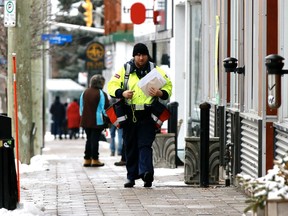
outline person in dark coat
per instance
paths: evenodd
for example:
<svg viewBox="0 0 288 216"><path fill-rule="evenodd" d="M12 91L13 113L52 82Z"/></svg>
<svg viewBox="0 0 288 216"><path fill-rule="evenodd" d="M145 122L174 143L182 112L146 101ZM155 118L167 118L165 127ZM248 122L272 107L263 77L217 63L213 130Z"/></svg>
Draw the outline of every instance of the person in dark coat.
<svg viewBox="0 0 288 216"><path fill-rule="evenodd" d="M75 97L74 99L68 106L66 112L67 124L69 136L70 140L71 139L74 137L76 140L79 136L80 118L80 111L78 101Z"/></svg>
<svg viewBox="0 0 288 216"><path fill-rule="evenodd" d="M81 94L80 99L80 103L81 127L84 128L86 135L86 142L84 156L84 162L83 166L87 167L88 166L96 167L100 166L104 166L104 163L100 162L99 157L99 142L102 132L107 126L105 123L103 116L104 114L106 115L105 109L109 108L109 102L107 94L102 89L105 83L105 78L101 75L97 74L91 77L89 87Z"/></svg>
<svg viewBox="0 0 288 216"><path fill-rule="evenodd" d="M52 133L56 140L57 134L59 137L59 139L62 139L62 133L63 133L62 129L63 123L65 120L65 110L64 103L63 105L60 101L60 97L58 96L56 96L54 101L50 108L50 112L52 115L52 122L53 120L52 127Z"/></svg>

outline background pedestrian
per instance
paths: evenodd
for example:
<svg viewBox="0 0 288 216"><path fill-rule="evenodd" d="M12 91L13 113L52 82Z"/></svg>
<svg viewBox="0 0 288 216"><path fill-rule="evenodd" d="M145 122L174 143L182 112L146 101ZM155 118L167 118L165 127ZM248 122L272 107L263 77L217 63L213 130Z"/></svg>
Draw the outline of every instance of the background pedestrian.
<svg viewBox="0 0 288 216"><path fill-rule="evenodd" d="M117 155L122 155L123 139L123 129L121 128L117 128L115 125L111 124L110 129L109 127L110 133L111 138L110 145L111 156L115 156L116 146L116 133L117 135L117 142ZM114 104L117 100L114 98L110 98L110 105Z"/></svg>
<svg viewBox="0 0 288 216"><path fill-rule="evenodd" d="M64 109L65 113L64 114L65 117L62 123L62 127L61 125L62 129L61 128L62 132L62 136L63 134L65 139L66 139L68 135L68 129L67 120L68 122L66 113L67 111L68 103L66 102L62 105L64 105Z"/></svg>
<svg viewBox="0 0 288 216"><path fill-rule="evenodd" d="M59 139L62 139L62 135L63 131L62 132L63 126L63 124L65 120L65 108L63 104L61 103L60 98L61 97L57 96L56 95L55 100L52 104L49 110L52 116L52 127L51 129L55 139L56 139L58 134Z"/></svg>
<svg viewBox="0 0 288 216"><path fill-rule="evenodd" d="M78 101L75 97L74 99L68 106L66 112L67 124L69 136L70 139L75 138L76 140L79 136L80 118L80 111Z"/></svg>
<svg viewBox="0 0 288 216"><path fill-rule="evenodd" d="M123 130L122 128L118 128L114 125L112 123L110 129L109 127L111 139L110 146L111 156L115 156L116 146L116 134L117 136L117 155L121 155L123 143L123 137L122 139L123 134Z"/></svg>
<svg viewBox="0 0 288 216"><path fill-rule="evenodd" d="M86 142L84 156L84 161L83 166L87 167L88 166L96 167L100 166L104 166L104 163L100 162L99 157L99 142L101 134L103 130L107 126L104 121L103 116L105 109L109 107L109 102L107 94L102 90L105 83L105 78L101 75L98 74L91 77L89 87L81 94L80 99L80 105L81 125L84 129L86 134Z"/></svg>

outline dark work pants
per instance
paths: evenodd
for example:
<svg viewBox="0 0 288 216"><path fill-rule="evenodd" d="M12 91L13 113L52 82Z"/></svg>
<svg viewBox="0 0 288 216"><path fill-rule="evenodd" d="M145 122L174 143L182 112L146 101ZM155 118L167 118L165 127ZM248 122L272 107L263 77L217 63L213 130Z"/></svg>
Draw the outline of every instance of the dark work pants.
<svg viewBox="0 0 288 216"><path fill-rule="evenodd" d="M121 155L121 159L119 160L124 161L126 162L126 156L125 149L125 145L123 141Z"/></svg>
<svg viewBox="0 0 288 216"><path fill-rule="evenodd" d="M133 123L130 116L127 117L131 120L123 127L123 135L126 157L127 179L132 180L144 177L145 172L150 172L154 174L153 159L152 145L156 135L155 130L155 124L151 117L147 116L143 118L137 118L137 122Z"/></svg>
<svg viewBox="0 0 288 216"><path fill-rule="evenodd" d="M85 150L84 155L84 159L92 159L97 160L99 155L99 142L101 133L103 129L89 128L85 128L85 132L87 137L86 140Z"/></svg>

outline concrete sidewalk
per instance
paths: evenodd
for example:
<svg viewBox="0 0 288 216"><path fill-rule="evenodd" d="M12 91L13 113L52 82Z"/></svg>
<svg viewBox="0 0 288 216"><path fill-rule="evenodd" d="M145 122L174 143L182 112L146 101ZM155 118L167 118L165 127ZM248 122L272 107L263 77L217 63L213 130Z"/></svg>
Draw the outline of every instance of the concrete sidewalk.
<svg viewBox="0 0 288 216"><path fill-rule="evenodd" d="M103 215L108 216L112 216L121 215L125 216L168 215L202 216L210 215L233 216L244 215L243 211L246 207L246 195L235 187L226 187L219 185L206 188L201 188L197 186L186 185L184 182L184 167L180 167L173 169L155 168L155 180L151 188L144 188L142 180L137 180L134 188L124 188L123 185L126 179L126 168L114 166L114 162L119 161L121 156L110 157L109 143L101 142L100 147L100 160L105 163L104 167L82 167L85 140L80 138L76 140L66 140L46 141L43 151L43 158L49 162L47 170L21 174L21 202L32 202L45 208L45 215L57 216L55 215L99 216Z"/></svg>

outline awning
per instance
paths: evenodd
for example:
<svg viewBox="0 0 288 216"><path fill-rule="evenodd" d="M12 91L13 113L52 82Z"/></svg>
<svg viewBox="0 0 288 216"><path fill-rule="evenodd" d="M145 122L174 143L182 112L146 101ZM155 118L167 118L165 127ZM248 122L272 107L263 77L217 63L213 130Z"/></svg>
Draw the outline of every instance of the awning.
<svg viewBox="0 0 288 216"><path fill-rule="evenodd" d="M48 79L46 83L47 90L50 91L82 91L86 88L80 85L76 82L71 79Z"/></svg>

